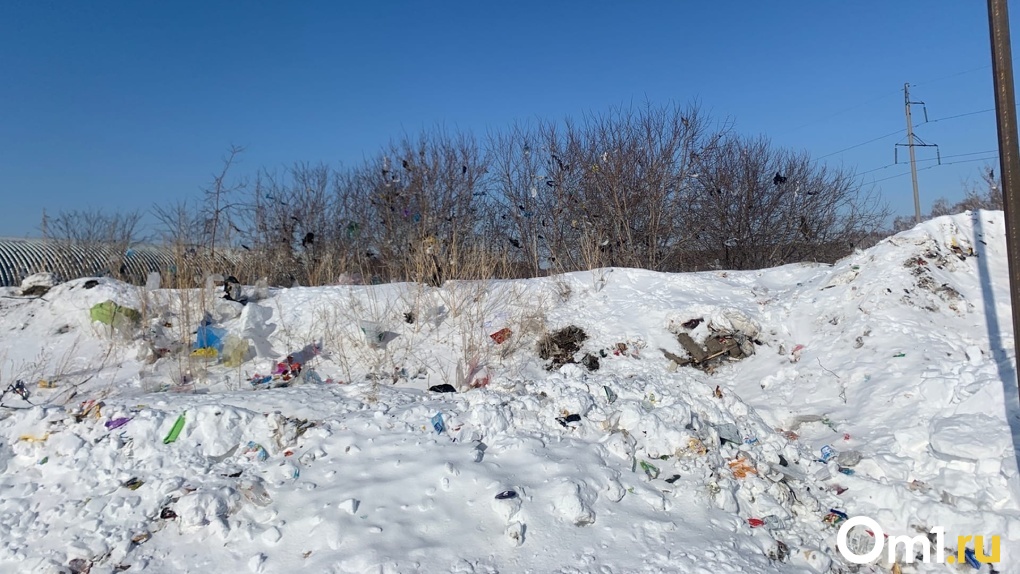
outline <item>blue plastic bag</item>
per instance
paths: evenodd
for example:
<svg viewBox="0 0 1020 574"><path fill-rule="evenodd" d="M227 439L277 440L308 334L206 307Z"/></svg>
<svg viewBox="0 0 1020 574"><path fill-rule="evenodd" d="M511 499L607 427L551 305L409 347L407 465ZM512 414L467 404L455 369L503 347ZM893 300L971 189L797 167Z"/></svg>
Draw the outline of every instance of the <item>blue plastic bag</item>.
<svg viewBox="0 0 1020 574"><path fill-rule="evenodd" d="M223 340L226 334L225 329L204 325L198 327L196 335L195 349L199 349L211 347L216 349L219 353L223 351Z"/></svg>

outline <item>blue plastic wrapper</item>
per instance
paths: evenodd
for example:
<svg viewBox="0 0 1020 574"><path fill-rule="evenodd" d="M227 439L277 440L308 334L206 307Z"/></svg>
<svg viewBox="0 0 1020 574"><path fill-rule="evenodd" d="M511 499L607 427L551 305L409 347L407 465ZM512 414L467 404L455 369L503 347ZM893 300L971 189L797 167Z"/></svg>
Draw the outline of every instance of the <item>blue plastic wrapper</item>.
<svg viewBox="0 0 1020 574"><path fill-rule="evenodd" d="M827 462L831 459L836 456L837 452L830 445L826 445L821 448L821 462Z"/></svg>
<svg viewBox="0 0 1020 574"><path fill-rule="evenodd" d="M438 434L442 434L445 430L445 424L441 413L437 413L431 420L433 427Z"/></svg>
<svg viewBox="0 0 1020 574"><path fill-rule="evenodd" d="M965 551L965 559L967 563L975 569L981 569L981 563L977 560L974 549L966 548Z"/></svg>

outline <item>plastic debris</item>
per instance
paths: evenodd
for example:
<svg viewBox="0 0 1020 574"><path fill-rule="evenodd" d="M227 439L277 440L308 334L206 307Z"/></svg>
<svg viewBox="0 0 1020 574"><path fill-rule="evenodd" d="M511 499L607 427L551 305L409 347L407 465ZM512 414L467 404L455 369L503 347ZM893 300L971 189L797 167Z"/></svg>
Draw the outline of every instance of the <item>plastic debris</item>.
<svg viewBox="0 0 1020 574"><path fill-rule="evenodd" d="M505 342L512 335L512 331L508 328L503 328L491 334L490 337L497 345Z"/></svg>
<svg viewBox="0 0 1020 574"><path fill-rule="evenodd" d="M850 468L841 467L837 470L841 473L848 476L851 476L855 474L854 470Z"/></svg>
<svg viewBox="0 0 1020 574"><path fill-rule="evenodd" d="M252 354L252 349L249 341L232 334L226 336L226 338L223 344L223 364L228 367L233 368L239 366L250 358Z"/></svg>
<svg viewBox="0 0 1020 574"><path fill-rule="evenodd" d="M826 445L821 448L821 456L820 461L824 463L828 462L835 457L838 453L830 445Z"/></svg>
<svg viewBox="0 0 1020 574"><path fill-rule="evenodd" d="M557 417L556 420L561 426L566 427L568 426L568 423L577 422L581 422L581 416L578 414L571 414L566 416Z"/></svg>
<svg viewBox="0 0 1020 574"><path fill-rule="evenodd" d="M113 430L121 427L131 420L131 417L120 417L106 422L104 426L109 430Z"/></svg>
<svg viewBox="0 0 1020 574"><path fill-rule="evenodd" d="M141 320L141 315L137 310L119 305L111 300L94 305L90 310L90 316L93 321L97 321L115 328L131 327L137 325Z"/></svg>
<svg viewBox="0 0 1020 574"><path fill-rule="evenodd" d="M607 399L610 404L615 402L618 397L616 393L608 386L603 386L604 391L606 395Z"/></svg>
<svg viewBox="0 0 1020 574"><path fill-rule="evenodd" d="M975 569L981 570L981 563L977 560L976 555L974 550L970 548L965 548L965 559L966 563Z"/></svg>
<svg viewBox="0 0 1020 574"><path fill-rule="evenodd" d="M771 530L776 530L785 529L790 526L789 521L783 519L775 515L768 515L763 518L766 527Z"/></svg>
<svg viewBox="0 0 1020 574"><path fill-rule="evenodd" d="M185 414L181 413L170 431L163 441L164 444L169 444L175 442L179 436L185 424Z"/></svg>
<svg viewBox="0 0 1020 574"><path fill-rule="evenodd" d="M442 413L438 413L431 418L431 422L434 429L438 434L442 434L446 428L443 418Z"/></svg>
<svg viewBox="0 0 1020 574"><path fill-rule="evenodd" d="M757 437L750 436L752 437L745 437L744 440L744 444L749 446L758 445L759 441Z"/></svg>
<svg viewBox="0 0 1020 574"><path fill-rule="evenodd" d="M272 500L262 482L247 482L240 487L243 496L248 500L257 506L264 507L272 503Z"/></svg>
<svg viewBox="0 0 1020 574"><path fill-rule="evenodd" d="M134 477L121 484L122 486L131 490L136 490L145 483L136 477Z"/></svg>
<svg viewBox="0 0 1020 574"><path fill-rule="evenodd" d="M743 442L741 437L741 433L735 424L729 423L726 423L715 426L722 444L729 442L735 445L739 445Z"/></svg>
<svg viewBox="0 0 1020 574"><path fill-rule="evenodd" d="M498 493L496 496L495 494L495 499L500 500L513 499L518 497L518 493L513 490L509 490Z"/></svg>
<svg viewBox="0 0 1020 574"><path fill-rule="evenodd" d="M452 385L448 384L442 384L429 387L428 390L432 392L445 393L455 393L456 389Z"/></svg>
<svg viewBox="0 0 1020 574"><path fill-rule="evenodd" d="M198 359L213 360L219 357L219 353L216 348L210 347L202 347L192 351L191 356Z"/></svg>
<svg viewBox="0 0 1020 574"><path fill-rule="evenodd" d="M101 409L104 403L90 399L81 403L79 407L79 410L74 416L76 422L81 422L86 418L90 416L97 418L101 417Z"/></svg>
<svg viewBox="0 0 1020 574"><path fill-rule="evenodd" d="M660 475L660 471L657 467L646 461L640 461L640 467L646 474L650 479L655 479Z"/></svg>
<svg viewBox="0 0 1020 574"><path fill-rule="evenodd" d="M168 507L161 508L160 517L161 519L168 520L176 519L178 516L175 511Z"/></svg>
<svg viewBox="0 0 1020 574"><path fill-rule="evenodd" d="M666 482L670 484L674 484L675 482L681 478L681 475L675 474L669 478L665 479L665 483Z"/></svg>
<svg viewBox="0 0 1020 574"><path fill-rule="evenodd" d="M765 521L761 519L755 518L748 518L747 521L751 528L756 528L765 526Z"/></svg>
<svg viewBox="0 0 1020 574"><path fill-rule="evenodd" d="M829 513L823 518L823 522L830 525L836 525L841 523L847 520L848 516L845 512L835 509L830 509Z"/></svg>
<svg viewBox="0 0 1020 574"><path fill-rule="evenodd" d="M906 356L905 353L901 352L894 355L892 356L895 358L901 358Z"/></svg>
<svg viewBox="0 0 1020 574"><path fill-rule="evenodd" d="M201 324L196 331L196 340L193 348L197 350L208 348L213 348L218 353L222 352L224 344L223 340L226 334L225 330L221 328L213 327L207 324Z"/></svg>
<svg viewBox="0 0 1020 574"><path fill-rule="evenodd" d="M5 394L12 392L20 396L23 400L28 401L31 394L27 388L22 380L18 380L8 386L4 393Z"/></svg>
<svg viewBox="0 0 1020 574"><path fill-rule="evenodd" d="M728 462L728 466L733 474L735 478L744 478L752 474L757 475L757 469L744 457L739 457L736 459Z"/></svg>
<svg viewBox="0 0 1020 574"><path fill-rule="evenodd" d="M691 453L700 456L707 454L708 450L702 441L698 438L690 438L688 442L687 450Z"/></svg>
<svg viewBox="0 0 1020 574"><path fill-rule="evenodd" d="M268 459L269 454L263 446L253 441L249 441L246 446L242 454L252 459L262 462Z"/></svg>

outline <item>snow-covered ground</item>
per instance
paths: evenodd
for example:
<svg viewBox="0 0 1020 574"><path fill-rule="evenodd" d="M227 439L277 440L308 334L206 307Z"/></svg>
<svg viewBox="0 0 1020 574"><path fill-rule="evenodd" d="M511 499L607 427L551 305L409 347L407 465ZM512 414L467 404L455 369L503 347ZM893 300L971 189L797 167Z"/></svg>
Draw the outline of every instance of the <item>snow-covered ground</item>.
<svg viewBox="0 0 1020 574"><path fill-rule="evenodd" d="M29 398L6 392L0 417L0 571L9 572L625 572L851 572L854 567L835 550L839 514L870 516L892 537L944 526L949 553L956 553L956 534L1001 535L998 572L1020 572L1020 483L1017 466L1020 423L1002 213L981 212L933 220L832 265L800 264L762 271L664 274L628 269L608 269L526 281L448 282L441 290L412 284L273 289L244 306L217 298L220 290L149 290L104 279L89 289L84 278L57 285L39 299L21 298L15 288L0 295L0 389L22 380ZM702 342L712 329L735 332L755 354L705 370L677 365L662 352L685 357L677 332ZM237 367L191 357L172 343L198 328L203 301L216 333L257 351ZM547 369L536 348L542 335L572 325L587 333L573 364ZM92 306L110 300L142 312L141 326L112 328L90 319ZM288 353L303 366L287 387L249 382L256 375L268 377ZM902 572L942 572L971 566L903 563ZM860 572L888 572L894 567L882 559ZM456 394L426 390L441 383L456 386ZM512 333L500 344L490 335L506 328ZM826 445L837 453L822 464Z"/></svg>

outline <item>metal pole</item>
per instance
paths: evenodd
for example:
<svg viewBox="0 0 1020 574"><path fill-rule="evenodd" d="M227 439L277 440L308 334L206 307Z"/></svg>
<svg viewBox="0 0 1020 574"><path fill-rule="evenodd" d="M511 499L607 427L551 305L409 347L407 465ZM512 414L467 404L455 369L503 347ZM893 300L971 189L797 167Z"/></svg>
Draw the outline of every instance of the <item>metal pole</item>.
<svg viewBox="0 0 1020 574"><path fill-rule="evenodd" d="M988 0L989 15L999 151L1002 182L1007 249L1014 341L1020 341L1020 254L1020 237L1014 219L1020 212L1020 152L1018 148L1017 121L1007 4L1006 0Z"/></svg>
<svg viewBox="0 0 1020 574"><path fill-rule="evenodd" d="M916 223L921 223L921 214L915 156L914 143L914 138L912 129L911 106L909 95L909 83L904 83L905 108L907 136L907 144L909 151L909 155L911 170Z"/></svg>

